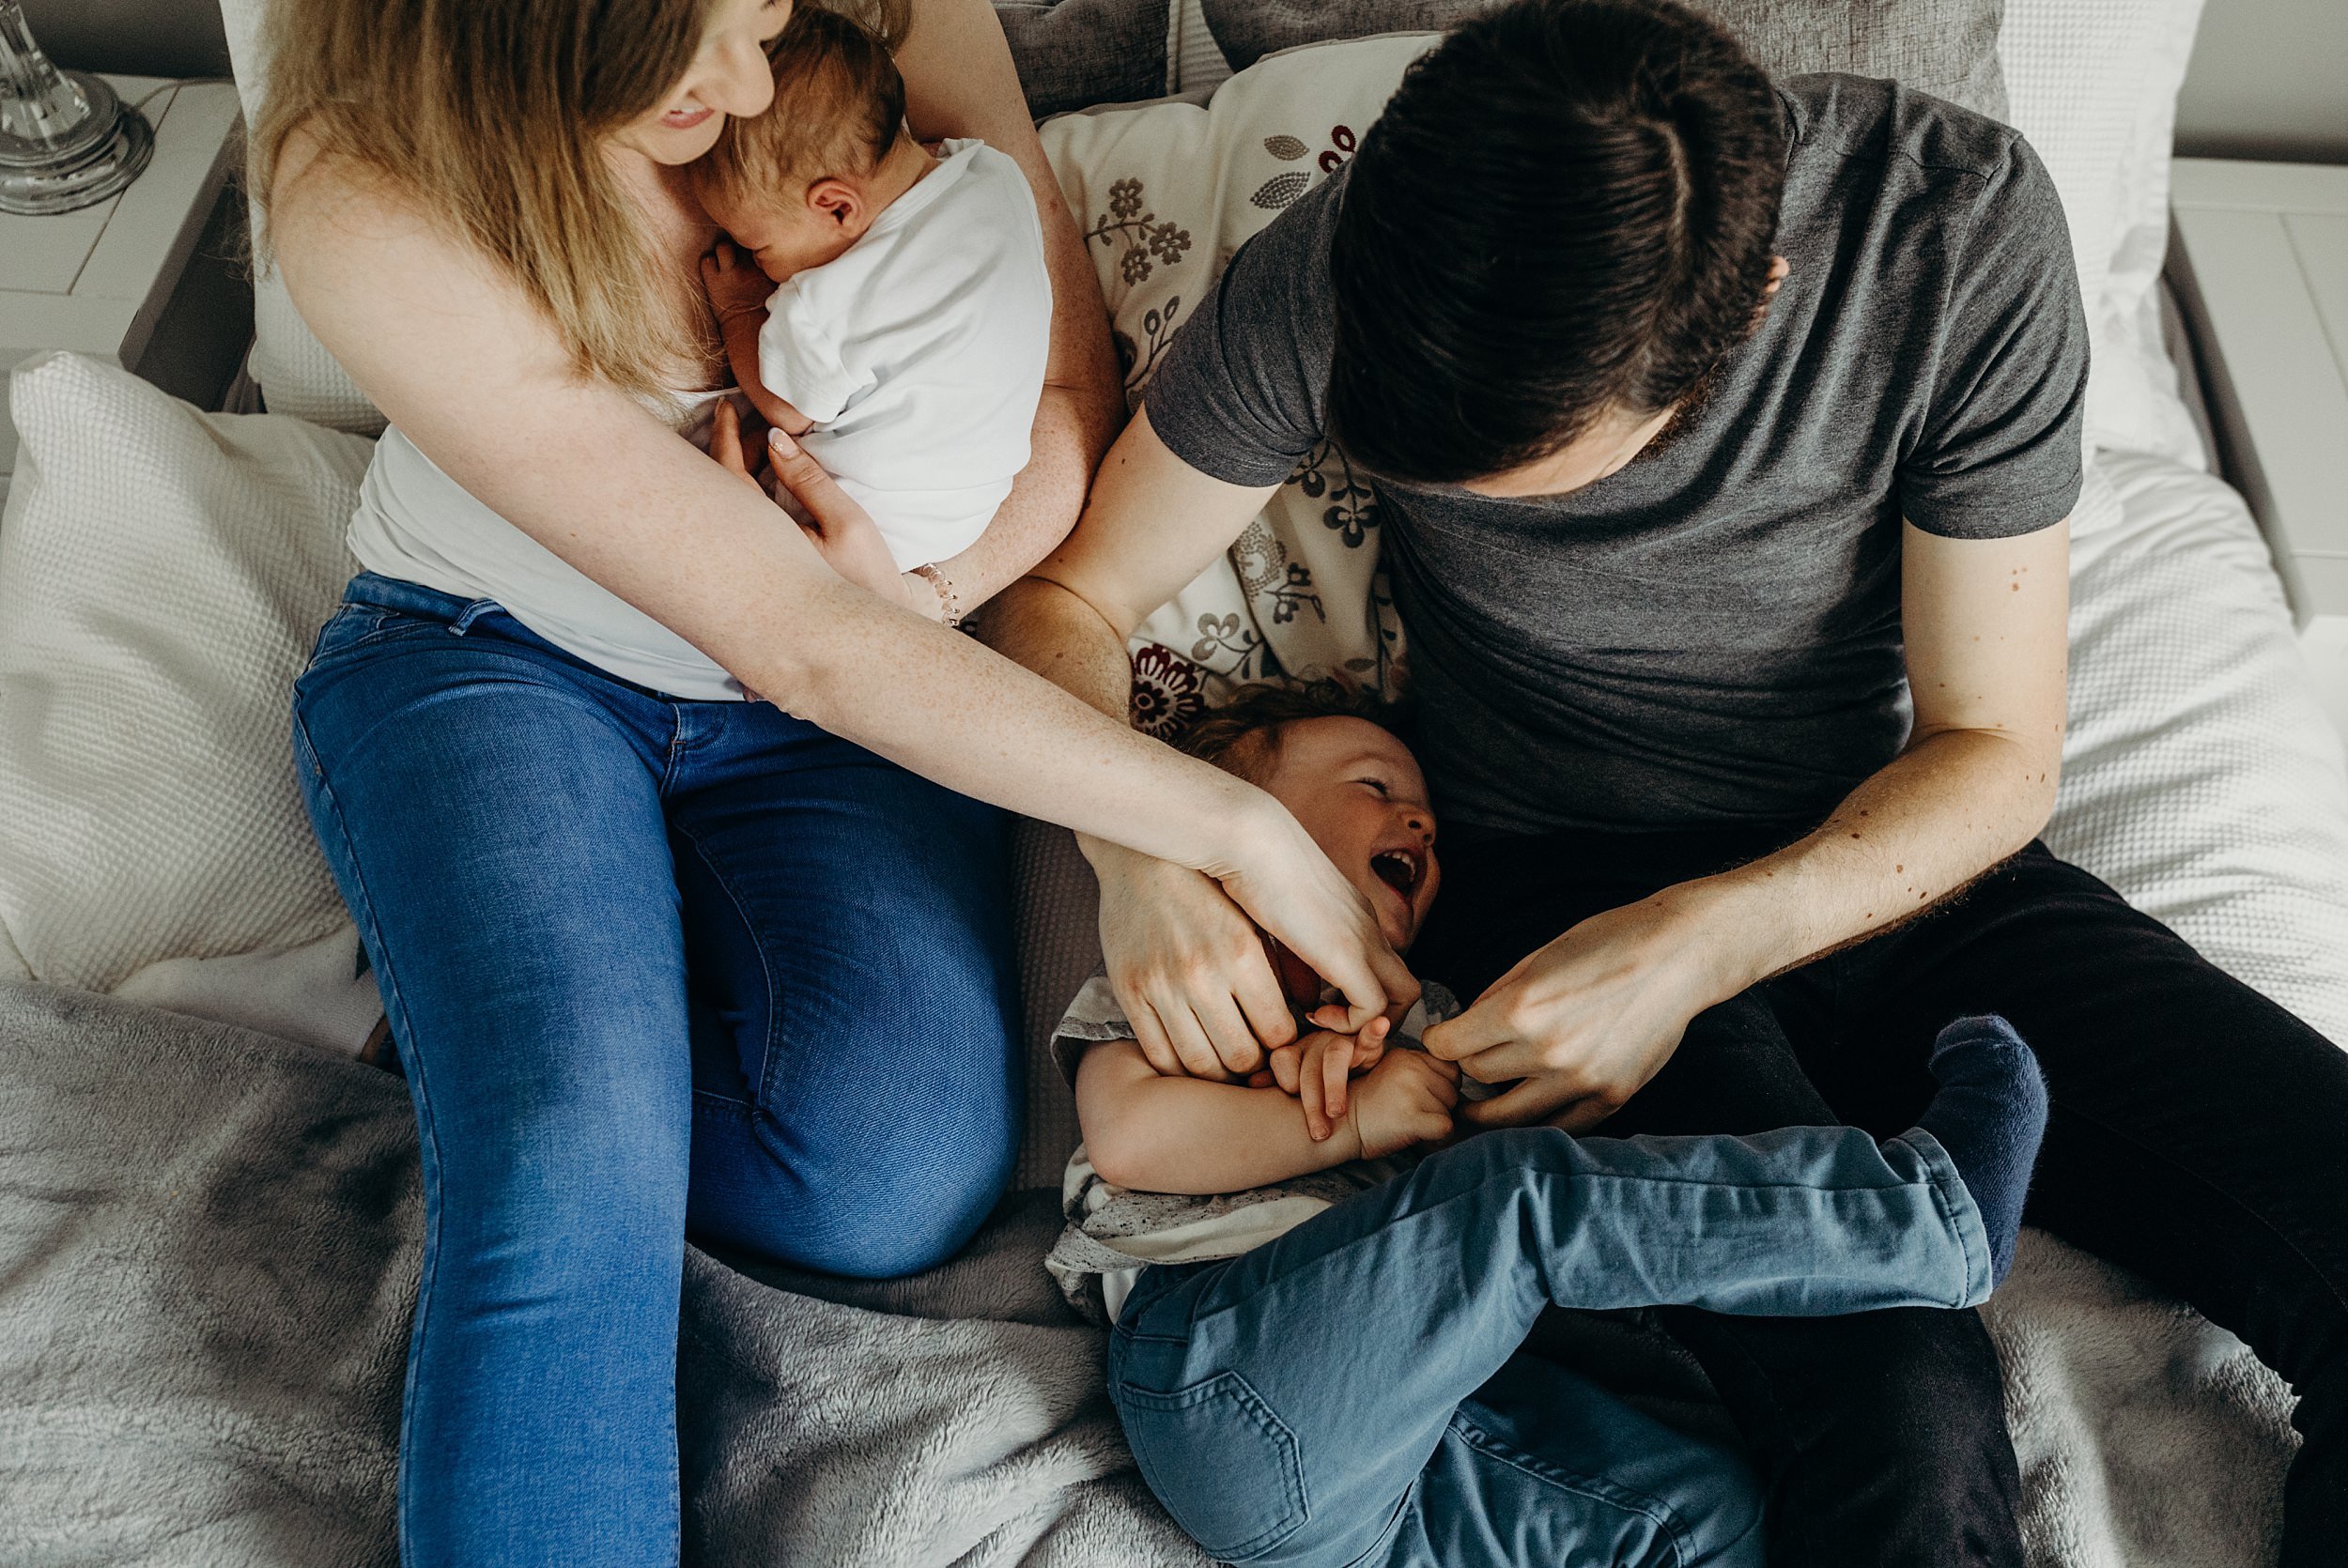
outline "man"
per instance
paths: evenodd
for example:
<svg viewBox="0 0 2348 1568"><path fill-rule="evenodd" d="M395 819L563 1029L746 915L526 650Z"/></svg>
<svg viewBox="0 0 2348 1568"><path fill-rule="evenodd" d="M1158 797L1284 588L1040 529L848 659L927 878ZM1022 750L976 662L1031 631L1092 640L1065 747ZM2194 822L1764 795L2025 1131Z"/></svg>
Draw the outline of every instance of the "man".
<svg viewBox="0 0 2348 1568"><path fill-rule="evenodd" d="M1413 69L1349 166L1244 246L1173 346L1068 544L996 607L996 645L1112 713L1127 704L1126 634L1225 548L1324 430L1375 483L1427 763L1447 829L1447 899L1416 960L1476 1003L1427 1043L1503 1092L1475 1119L1630 1132L1733 1132L1838 1119L1890 1132L1923 1101L1934 1024L1967 1012L2006 1015L2040 1054L2055 1101L2030 1218L2191 1300L2294 1381L2305 1441L2288 1489L2286 1564L2312 1564L2347 1535L2348 1056L2034 841L2053 804L2064 716L2067 515L2078 494L2086 332L2059 201L2038 159L2012 130L1888 84L1820 76L1770 85L1724 34L1666 0L1522 0L1464 26ZM1916 1310L1823 1324L1673 1315L1763 1462L1784 1563L2019 1564L2017 1485L1993 1349L1974 1314ZM1244 1072L1292 1032L1254 931L1204 877L1091 844L1113 983L1161 1071ZM1794 1045L1724 1025L1707 1010L1758 984Z"/></svg>

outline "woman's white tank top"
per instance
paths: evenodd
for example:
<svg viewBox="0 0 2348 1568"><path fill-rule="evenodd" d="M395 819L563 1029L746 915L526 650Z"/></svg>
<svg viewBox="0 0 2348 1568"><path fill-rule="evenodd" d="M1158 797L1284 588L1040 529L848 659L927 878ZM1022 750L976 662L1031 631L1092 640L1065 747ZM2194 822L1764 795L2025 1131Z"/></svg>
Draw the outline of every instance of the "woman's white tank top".
<svg viewBox="0 0 2348 1568"><path fill-rule="evenodd" d="M530 631L615 676L672 696L694 700L741 700L743 685L683 638L593 581L483 503L445 473L394 426L384 431L364 476L348 544L363 568L471 600L494 600ZM687 437L703 436L716 393L695 393L687 399L694 417Z"/></svg>

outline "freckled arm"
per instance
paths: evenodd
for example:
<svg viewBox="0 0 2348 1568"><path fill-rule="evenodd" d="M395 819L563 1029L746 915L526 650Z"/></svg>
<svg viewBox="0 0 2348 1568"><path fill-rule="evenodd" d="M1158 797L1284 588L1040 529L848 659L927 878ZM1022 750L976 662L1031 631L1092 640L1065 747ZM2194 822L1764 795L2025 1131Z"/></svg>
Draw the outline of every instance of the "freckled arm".
<svg viewBox="0 0 2348 1568"><path fill-rule="evenodd" d="M1903 625L1915 722L1904 753L1856 789L1817 831L1761 861L1671 890L1700 906L1707 929L1722 935L1722 995L1920 915L2031 842L2049 818L2059 779L2067 701L2068 522L2007 540L1952 539L1903 525Z"/></svg>

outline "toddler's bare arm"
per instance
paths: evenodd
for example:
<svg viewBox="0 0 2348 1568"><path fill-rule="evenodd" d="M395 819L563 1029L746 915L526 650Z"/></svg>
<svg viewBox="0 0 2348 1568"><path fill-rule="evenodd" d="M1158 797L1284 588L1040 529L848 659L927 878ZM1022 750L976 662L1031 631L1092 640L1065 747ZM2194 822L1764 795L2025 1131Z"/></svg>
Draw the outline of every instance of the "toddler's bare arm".
<svg viewBox="0 0 2348 1568"><path fill-rule="evenodd" d="M1355 1089L1351 1109L1325 1142L1311 1138L1294 1099L1280 1089L1159 1075L1133 1041L1116 1040L1091 1046L1079 1065L1075 1088L1079 1119L1092 1165L1107 1182L1141 1191L1197 1194L1235 1192L1272 1184L1366 1157L1381 1156L1448 1135L1456 1088L1447 1067L1415 1053L1389 1052Z"/></svg>

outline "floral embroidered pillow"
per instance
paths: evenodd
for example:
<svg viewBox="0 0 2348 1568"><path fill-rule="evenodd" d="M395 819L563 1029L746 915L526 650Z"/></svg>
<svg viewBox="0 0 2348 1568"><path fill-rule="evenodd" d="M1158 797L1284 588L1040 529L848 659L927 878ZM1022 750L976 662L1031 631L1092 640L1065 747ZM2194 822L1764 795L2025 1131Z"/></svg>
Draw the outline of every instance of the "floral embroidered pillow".
<svg viewBox="0 0 2348 1568"><path fill-rule="evenodd" d="M1043 139L1099 270L1133 403L1191 311L1239 246L1346 161L1408 68L1440 35L1417 32L1305 47L1268 57L1222 85L1208 106L1173 101L1061 116L1043 126ZM1220 561L1147 620L1134 638L1136 726L1171 737L1235 683L1281 674L1301 678L1336 672L1391 688L1400 661L1400 633L1377 569L1378 515L1373 496L1338 452L1318 445Z"/></svg>

